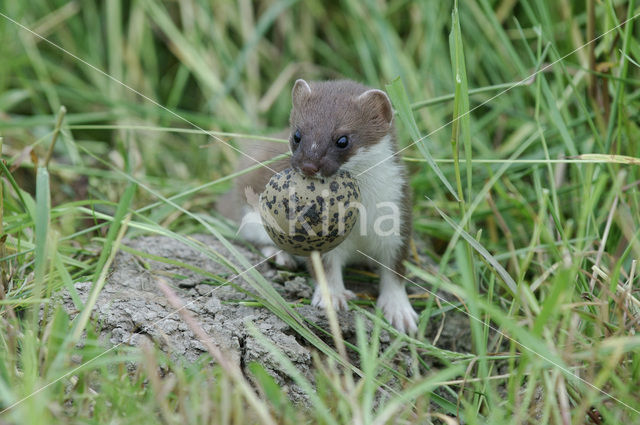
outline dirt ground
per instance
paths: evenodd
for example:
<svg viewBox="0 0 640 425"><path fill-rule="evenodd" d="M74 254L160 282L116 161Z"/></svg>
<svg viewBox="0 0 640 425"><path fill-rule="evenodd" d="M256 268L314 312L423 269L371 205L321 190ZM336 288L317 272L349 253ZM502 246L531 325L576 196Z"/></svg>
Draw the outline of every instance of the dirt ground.
<svg viewBox="0 0 640 425"><path fill-rule="evenodd" d="M234 285L220 285L191 270L120 251L116 257L108 281L100 294L93 313L99 324L101 337L106 347L118 344L139 345L149 339L176 359L193 362L205 353L205 348L195 337L167 301L156 284L159 276L171 285L217 346L231 358L243 366L253 361L259 362L289 393L294 400L305 398L263 346L252 336L247 327L249 320L266 336L308 377L313 380L312 348L285 323L266 308L243 302L252 300L250 284L240 279L234 280ZM134 250L185 263L218 275L232 277L228 269L197 250L171 238L160 236L148 236L124 241L124 245ZM437 347L465 353L471 348L468 320L463 314L450 312L444 317L434 318L434 325L427 328L427 339L433 341L437 333ZM277 270L270 263L263 263L257 268L286 300L292 302L310 298L313 289L311 280L307 273L291 273ZM296 310L308 320L319 325L319 329L330 329L323 310L299 302ZM348 311L338 313L344 339L355 344L356 337L354 315L359 313ZM361 279L357 282L347 282L347 286L361 297L375 297L377 289L376 281L365 282ZM233 258L215 237L204 235L189 236L224 256ZM260 263L261 257L240 244L236 248L243 253L252 264ZM87 299L91 286L89 282L76 283L76 290L83 301ZM72 317L77 313L69 295L65 294L62 299L64 307ZM393 337L383 330L381 336L381 350L387 348ZM408 354L401 351L399 361L409 361ZM332 345L331 338L318 331L319 336ZM415 293L415 287L408 287L409 293ZM367 321L370 330L373 325Z"/></svg>

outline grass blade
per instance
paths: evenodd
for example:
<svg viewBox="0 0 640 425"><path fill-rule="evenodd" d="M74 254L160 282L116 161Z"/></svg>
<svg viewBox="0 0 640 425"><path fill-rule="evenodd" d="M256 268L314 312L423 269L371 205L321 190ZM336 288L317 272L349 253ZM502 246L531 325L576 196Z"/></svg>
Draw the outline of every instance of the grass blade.
<svg viewBox="0 0 640 425"><path fill-rule="evenodd" d="M459 17L457 0L455 1L452 13L452 28L449 37L449 42L455 88L454 106L452 122L452 143L453 147L456 171L456 178L459 188L459 196L462 200L471 198L472 182L472 164L471 133L470 122L468 84L465 61ZM467 196L463 196L460 180L459 168L457 163L458 151L458 141L461 136L464 145L467 182Z"/></svg>
<svg viewBox="0 0 640 425"><path fill-rule="evenodd" d="M103 244L100 256L97 262L92 281L95 283L102 272L107 259L111 254L114 241L119 231L124 217L130 208L137 188L137 186L134 182L130 182L125 190L119 203Z"/></svg>
<svg viewBox="0 0 640 425"><path fill-rule="evenodd" d="M396 78L390 84L386 85L387 92L393 104L397 111L398 116L403 124L406 128L414 142L421 140L421 136L414 118L408 96L400 78ZM417 146L431 168L442 182L454 198L459 202L459 197L434 160L426 144L426 139L417 143Z"/></svg>
<svg viewBox="0 0 640 425"><path fill-rule="evenodd" d="M512 292L514 295L517 294L517 286L514 280L499 262L481 244L464 230L460 225L456 223L438 207L434 206L436 210L444 220L474 248L494 269L500 276L504 282Z"/></svg>
<svg viewBox="0 0 640 425"><path fill-rule="evenodd" d="M44 167L39 167L36 178L36 196L35 215L34 219L35 225L35 234L34 267L35 271L34 276L34 289L31 295L36 299L40 299L43 294L43 290L45 286L45 272L48 259L47 255L49 226L51 205L49 179L49 175L48 170ZM34 321L37 317L40 306L37 303L34 307Z"/></svg>

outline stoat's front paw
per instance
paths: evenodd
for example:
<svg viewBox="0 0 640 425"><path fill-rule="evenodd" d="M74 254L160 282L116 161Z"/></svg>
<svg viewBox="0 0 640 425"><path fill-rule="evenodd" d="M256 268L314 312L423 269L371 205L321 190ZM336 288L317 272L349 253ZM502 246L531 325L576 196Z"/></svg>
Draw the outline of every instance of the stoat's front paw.
<svg viewBox="0 0 640 425"><path fill-rule="evenodd" d="M344 289L337 291L332 291L330 288L330 297L334 310L347 310L348 308L347 302L351 299L355 298L355 295L352 291ZM322 294L321 288L318 286L316 286L311 302L311 305L321 308L325 309L325 303Z"/></svg>
<svg viewBox="0 0 640 425"><path fill-rule="evenodd" d="M282 250L275 246L271 245L263 246L260 250L264 256L268 258L273 256L273 260L278 267L283 268L290 270L295 270L297 267L297 263L294 257L288 253Z"/></svg>
<svg viewBox="0 0 640 425"><path fill-rule="evenodd" d="M377 306L382 311L384 316L391 325L401 332L409 334L417 332L417 324L418 314L415 312L408 299L406 293L402 292L403 293L391 294L387 296L378 297Z"/></svg>

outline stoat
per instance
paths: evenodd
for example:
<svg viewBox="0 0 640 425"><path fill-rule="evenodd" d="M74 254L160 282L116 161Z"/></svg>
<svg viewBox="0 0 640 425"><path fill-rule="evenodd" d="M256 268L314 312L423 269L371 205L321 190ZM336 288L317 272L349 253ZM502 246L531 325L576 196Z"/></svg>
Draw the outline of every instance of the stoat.
<svg viewBox="0 0 640 425"><path fill-rule="evenodd" d="M344 287L343 270L345 265L367 263L379 268L380 284L377 305L391 324L403 333L416 331L417 316L408 299L402 275L404 271L403 262L407 256L411 229L411 202L405 166L393 155L397 150L392 106L385 92L346 80L309 83L300 79L293 86L288 150L286 145L255 143L244 147L247 154L257 161L264 161L289 150L291 157L244 175L237 179L233 192L220 204L223 212L241 222L239 236L259 247L264 256L276 255L276 262L286 267L295 267L295 259L275 246L265 231L254 202L247 200L245 193L261 193L274 171L278 172L289 166L309 177L329 177L341 169L349 172L357 182L361 193L361 204L359 220L347 238L337 247L322 255L333 306L337 309L346 309L348 300L355 295ZM314 306L323 307L323 300L317 287L311 301ZM243 159L240 164L241 169L253 165L254 161Z"/></svg>

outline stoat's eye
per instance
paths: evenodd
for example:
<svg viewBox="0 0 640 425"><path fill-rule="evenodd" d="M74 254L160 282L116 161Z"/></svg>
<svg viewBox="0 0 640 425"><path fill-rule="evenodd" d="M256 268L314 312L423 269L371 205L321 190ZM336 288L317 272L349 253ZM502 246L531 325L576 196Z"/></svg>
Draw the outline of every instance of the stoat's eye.
<svg viewBox="0 0 640 425"><path fill-rule="evenodd" d="M301 134L299 130L297 128L293 135L293 140L295 144L299 144L301 140Z"/></svg>
<svg viewBox="0 0 640 425"><path fill-rule="evenodd" d="M349 140L348 137L343 135L344 136L339 137L336 142L336 146L341 149L343 149L347 148L349 144Z"/></svg>

